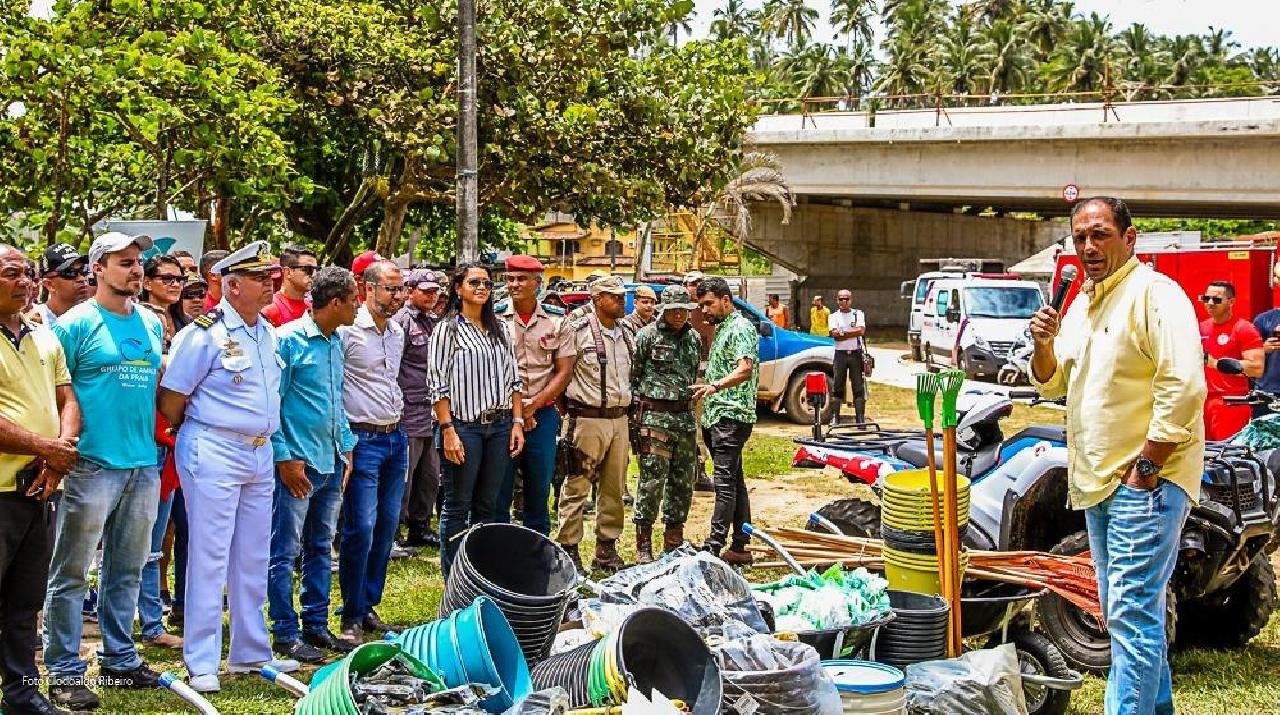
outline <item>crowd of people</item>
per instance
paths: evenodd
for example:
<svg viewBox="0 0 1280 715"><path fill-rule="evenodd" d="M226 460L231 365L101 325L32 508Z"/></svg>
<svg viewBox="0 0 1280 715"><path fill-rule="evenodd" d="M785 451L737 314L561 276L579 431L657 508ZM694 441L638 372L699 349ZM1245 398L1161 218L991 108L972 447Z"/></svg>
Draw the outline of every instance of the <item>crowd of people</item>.
<svg viewBox="0 0 1280 715"><path fill-rule="evenodd" d="M342 653L388 627L378 615L391 556L404 547L437 547L446 579L463 531L478 523L513 520L555 539L583 569L580 547L588 519L595 518L592 568L613 571L625 565L617 547L626 519L626 470L633 451L641 468L632 513L640 563L655 558L654 529L660 518L664 552L683 544L702 448L710 455L716 504L704 548L734 564L750 564L743 524L751 521L741 453L755 423L759 332L737 311L726 280L691 272L679 286L633 288L630 314L625 283L610 275L589 283L590 302L569 313L544 303L544 266L533 256L513 256L505 266L506 299L496 302L493 269L477 262L458 266L448 278L430 269L406 269L367 251L346 267L324 266L304 247L287 247L276 260L264 242L195 257L182 252L150 256L152 238L111 232L95 239L86 255L61 243L45 251L38 266L12 245L0 247L0 497L7 515L0 523L0 663L5 713L55 713L98 708L97 688L157 688L159 676L142 661L136 642L181 650L195 691L220 689L224 608L231 614L226 672L252 672L268 664L283 673ZM87 612L95 612L101 638L94 679L82 654L82 627ZM338 573L340 633L330 631L332 571ZM42 624L44 680L34 662Z"/></svg>

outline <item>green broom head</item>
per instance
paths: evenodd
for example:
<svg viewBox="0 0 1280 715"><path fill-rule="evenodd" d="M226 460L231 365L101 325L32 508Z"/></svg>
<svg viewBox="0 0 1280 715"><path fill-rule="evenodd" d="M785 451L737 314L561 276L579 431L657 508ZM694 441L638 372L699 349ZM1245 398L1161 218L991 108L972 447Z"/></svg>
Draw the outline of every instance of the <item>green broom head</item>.
<svg viewBox="0 0 1280 715"><path fill-rule="evenodd" d="M957 400L965 379L965 372L960 370L949 370L937 374L939 389L943 397L942 412L943 428L953 428L958 425Z"/></svg>

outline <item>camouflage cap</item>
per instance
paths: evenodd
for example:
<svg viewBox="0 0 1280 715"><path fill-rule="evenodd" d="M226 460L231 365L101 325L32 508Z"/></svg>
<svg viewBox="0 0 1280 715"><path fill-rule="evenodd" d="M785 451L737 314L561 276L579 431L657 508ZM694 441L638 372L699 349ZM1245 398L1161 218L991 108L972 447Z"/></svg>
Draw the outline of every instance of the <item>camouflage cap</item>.
<svg viewBox="0 0 1280 715"><path fill-rule="evenodd" d="M690 301L687 291L683 287L672 285L664 289L661 295L660 302L660 308L662 311L679 309L690 310L697 308L696 304Z"/></svg>
<svg viewBox="0 0 1280 715"><path fill-rule="evenodd" d="M616 276L610 276L597 279L590 284L589 289L590 296L595 296L601 293L611 293L621 295L625 295L626 289L622 279Z"/></svg>

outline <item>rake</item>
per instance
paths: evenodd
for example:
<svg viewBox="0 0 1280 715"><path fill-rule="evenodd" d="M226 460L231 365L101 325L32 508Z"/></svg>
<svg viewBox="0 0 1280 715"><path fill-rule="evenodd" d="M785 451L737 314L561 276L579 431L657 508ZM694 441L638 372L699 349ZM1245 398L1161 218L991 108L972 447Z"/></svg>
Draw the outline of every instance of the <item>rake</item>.
<svg viewBox="0 0 1280 715"><path fill-rule="evenodd" d="M930 490L930 501L933 519L935 552L938 556L939 578L941 584L948 583L942 555L946 544L944 537L940 514L935 445L934 418L936 397L940 386L937 373L926 373L917 374L916 393L916 402L920 418L924 426L926 438L927 462Z"/></svg>
<svg viewBox="0 0 1280 715"><path fill-rule="evenodd" d="M950 605L950 634L948 650L950 657L958 657L962 651L961 634L961 614L959 556L961 546L958 526L959 522L957 496L957 429L958 423L957 400L965 379L965 372L957 370L951 370L936 374L938 386L943 398L942 415L944 461L943 490L943 533L947 575L944 595ZM943 560L943 554L939 552L939 562Z"/></svg>

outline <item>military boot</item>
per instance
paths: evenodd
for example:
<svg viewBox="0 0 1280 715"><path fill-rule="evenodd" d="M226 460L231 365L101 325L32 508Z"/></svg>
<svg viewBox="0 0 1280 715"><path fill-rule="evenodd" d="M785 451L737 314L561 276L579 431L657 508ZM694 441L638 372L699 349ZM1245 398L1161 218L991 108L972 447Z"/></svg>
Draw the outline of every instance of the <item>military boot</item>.
<svg viewBox="0 0 1280 715"><path fill-rule="evenodd" d="M653 529L652 524L646 524L636 523L636 547L637 553L636 564L641 565L653 562L652 543Z"/></svg>
<svg viewBox="0 0 1280 715"><path fill-rule="evenodd" d="M684 542L684 523L665 524L663 536L663 553L669 553L680 547Z"/></svg>
<svg viewBox="0 0 1280 715"><path fill-rule="evenodd" d="M561 546L570 558L575 567L579 573L585 573L585 571L581 558L578 544L569 545L561 544Z"/></svg>
<svg viewBox="0 0 1280 715"><path fill-rule="evenodd" d="M601 540L597 541L594 558L592 562L592 568L609 573L614 573L627 565L616 549L616 540Z"/></svg>

